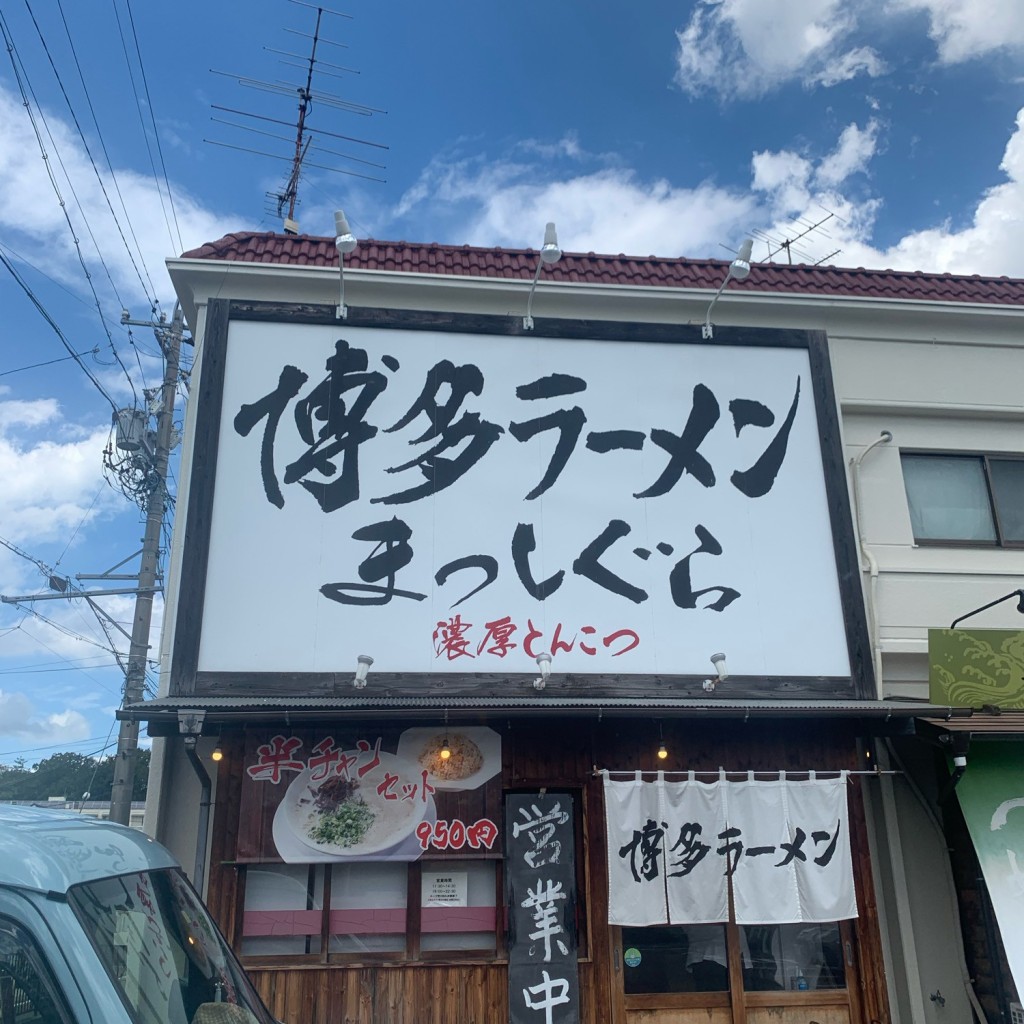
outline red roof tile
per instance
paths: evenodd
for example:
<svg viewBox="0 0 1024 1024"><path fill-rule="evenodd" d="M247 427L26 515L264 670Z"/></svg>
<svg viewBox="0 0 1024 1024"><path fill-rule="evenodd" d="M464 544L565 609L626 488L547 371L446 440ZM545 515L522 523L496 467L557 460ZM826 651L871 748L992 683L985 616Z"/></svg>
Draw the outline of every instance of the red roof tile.
<svg viewBox="0 0 1024 1024"><path fill-rule="evenodd" d="M852 296L901 300L1024 305L1024 280L1019 279L804 265L760 264L747 280L730 282L730 290ZM344 259L347 268L494 278L532 280L539 254L533 249L509 249L366 240ZM619 285L718 289L729 262L721 260L564 253L560 261L543 269L545 281ZM333 237L237 232L183 254L182 258L325 267L338 265Z"/></svg>

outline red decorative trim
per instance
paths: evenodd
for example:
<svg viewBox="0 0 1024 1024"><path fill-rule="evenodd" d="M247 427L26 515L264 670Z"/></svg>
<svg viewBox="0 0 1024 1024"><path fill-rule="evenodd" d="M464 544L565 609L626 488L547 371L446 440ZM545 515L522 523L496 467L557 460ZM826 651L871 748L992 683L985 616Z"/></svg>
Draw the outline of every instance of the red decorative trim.
<svg viewBox="0 0 1024 1024"><path fill-rule="evenodd" d="M319 935L321 928L322 910L282 910L268 911L246 911L243 916L243 937L271 936Z"/></svg>

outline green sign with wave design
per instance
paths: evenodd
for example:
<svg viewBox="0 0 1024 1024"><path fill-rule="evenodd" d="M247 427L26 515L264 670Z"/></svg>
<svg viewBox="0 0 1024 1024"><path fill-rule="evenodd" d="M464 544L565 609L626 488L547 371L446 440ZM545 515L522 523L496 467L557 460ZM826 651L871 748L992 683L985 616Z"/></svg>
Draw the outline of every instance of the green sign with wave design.
<svg viewBox="0 0 1024 1024"><path fill-rule="evenodd" d="M999 630L929 629L928 634L929 674L929 697L933 704L980 708L988 704L1006 709L1024 710L1024 631Z"/></svg>

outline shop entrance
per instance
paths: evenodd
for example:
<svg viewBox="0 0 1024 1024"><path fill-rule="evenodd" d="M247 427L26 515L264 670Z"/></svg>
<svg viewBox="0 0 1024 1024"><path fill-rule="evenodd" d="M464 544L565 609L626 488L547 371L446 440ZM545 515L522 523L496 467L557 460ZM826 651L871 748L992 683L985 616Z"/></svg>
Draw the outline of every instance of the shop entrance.
<svg viewBox="0 0 1024 1024"><path fill-rule="evenodd" d="M613 928L614 977L620 990L623 1024L809 1024L860 1024L851 922L819 924L746 925L722 924Z"/></svg>

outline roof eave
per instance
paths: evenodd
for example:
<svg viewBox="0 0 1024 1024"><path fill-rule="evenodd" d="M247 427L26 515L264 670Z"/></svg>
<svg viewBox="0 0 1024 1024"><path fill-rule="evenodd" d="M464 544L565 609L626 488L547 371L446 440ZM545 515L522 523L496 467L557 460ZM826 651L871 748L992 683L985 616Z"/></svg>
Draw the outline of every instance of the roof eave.
<svg viewBox="0 0 1024 1024"><path fill-rule="evenodd" d="M214 296L236 297L228 281L247 282L237 297L253 298L291 293L297 302L337 304L338 267L183 258L167 260L168 270L190 322L194 324L198 307ZM724 322L729 307L746 320L760 308L800 312L801 318L819 316L822 312L893 313L902 316L941 315L944 319L983 315L1001 320L1021 318L1024 305L1001 303L919 299L793 291L756 290L749 288L725 292L716 313ZM452 290L482 298L489 293L492 312L495 299L506 303L508 315L523 315L532 282L528 279L469 274L345 268L346 302L351 306L388 307L397 288L418 294L409 308L449 309ZM595 308L589 319L616 319L615 308L644 304L644 320L701 323L714 288L702 287L549 280L542 283L537 293L557 301L587 295L589 301L612 300Z"/></svg>
<svg viewBox="0 0 1024 1024"><path fill-rule="evenodd" d="M906 720L923 716L944 721L970 716L972 709L940 706L910 701L844 700L799 701L698 699L567 698L542 694L526 697L431 696L422 698L361 696L322 698L173 697L141 702L116 711L117 719L148 722L158 727L154 734L175 733L179 710L194 709L206 710L205 727L285 722L291 725L308 725L332 718L368 719L386 714L390 718L429 718L444 715L456 719L487 717L603 717L626 718L659 716L668 718L711 719L870 719L880 722Z"/></svg>

